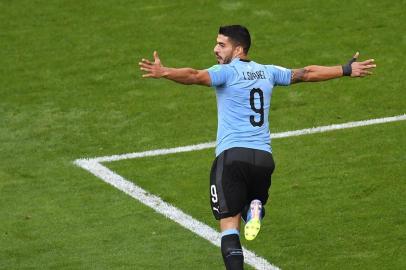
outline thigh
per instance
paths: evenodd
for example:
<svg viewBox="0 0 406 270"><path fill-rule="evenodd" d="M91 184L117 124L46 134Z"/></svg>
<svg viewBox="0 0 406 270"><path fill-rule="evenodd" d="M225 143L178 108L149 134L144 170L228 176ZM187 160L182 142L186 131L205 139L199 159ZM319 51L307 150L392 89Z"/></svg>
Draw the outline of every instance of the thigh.
<svg viewBox="0 0 406 270"><path fill-rule="evenodd" d="M249 201L255 199L259 199L264 206L266 204L269 197L269 190L271 186L271 177L273 172L275 168L275 164L271 153L259 150L255 150L255 159L254 163L251 167L251 173L248 186L248 195Z"/></svg>
<svg viewBox="0 0 406 270"><path fill-rule="evenodd" d="M246 163L227 160L227 149L215 159L212 166L210 177L210 201L213 214L217 220L234 216L241 212L242 209L247 202L247 191L246 180L249 168Z"/></svg>

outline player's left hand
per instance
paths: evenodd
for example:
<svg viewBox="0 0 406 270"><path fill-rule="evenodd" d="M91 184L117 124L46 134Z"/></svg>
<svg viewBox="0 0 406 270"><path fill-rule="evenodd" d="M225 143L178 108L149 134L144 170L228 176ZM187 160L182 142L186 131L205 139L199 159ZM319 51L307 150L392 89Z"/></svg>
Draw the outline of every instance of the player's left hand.
<svg viewBox="0 0 406 270"><path fill-rule="evenodd" d="M351 63L351 68L352 70L351 77L364 77L372 74L371 70L376 67L376 64L374 64L375 59L369 59L362 62L357 62L357 60L359 56L359 52L357 52L353 57L354 62Z"/></svg>
<svg viewBox="0 0 406 270"><path fill-rule="evenodd" d="M153 54L154 60L154 62L152 62L147 59L142 59L140 63L139 61L140 70L147 72L141 76L143 77L148 78L160 78L165 75L164 74L164 69L165 69L162 64L157 52L155 50Z"/></svg>

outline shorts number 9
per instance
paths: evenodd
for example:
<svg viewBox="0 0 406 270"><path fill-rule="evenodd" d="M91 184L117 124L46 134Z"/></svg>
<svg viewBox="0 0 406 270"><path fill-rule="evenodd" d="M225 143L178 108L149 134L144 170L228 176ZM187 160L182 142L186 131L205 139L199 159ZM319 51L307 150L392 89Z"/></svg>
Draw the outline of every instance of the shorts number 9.
<svg viewBox="0 0 406 270"><path fill-rule="evenodd" d="M217 194L216 187L215 185L211 185L210 187L211 199L213 203L217 203L218 202L218 198Z"/></svg>

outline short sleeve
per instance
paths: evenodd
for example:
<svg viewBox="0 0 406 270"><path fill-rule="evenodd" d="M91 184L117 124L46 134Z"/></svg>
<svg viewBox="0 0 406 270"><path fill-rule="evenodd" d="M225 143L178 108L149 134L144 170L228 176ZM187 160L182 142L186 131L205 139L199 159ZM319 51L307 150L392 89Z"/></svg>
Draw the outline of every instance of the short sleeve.
<svg viewBox="0 0 406 270"><path fill-rule="evenodd" d="M267 67L269 71L273 76L274 80L274 85L280 85L285 86L290 85L291 79L291 75L292 71L293 70L282 67L273 65L267 65Z"/></svg>
<svg viewBox="0 0 406 270"><path fill-rule="evenodd" d="M211 86L220 86L226 84L227 81L230 77L231 79L231 69L224 65L215 65L207 69L211 80Z"/></svg>

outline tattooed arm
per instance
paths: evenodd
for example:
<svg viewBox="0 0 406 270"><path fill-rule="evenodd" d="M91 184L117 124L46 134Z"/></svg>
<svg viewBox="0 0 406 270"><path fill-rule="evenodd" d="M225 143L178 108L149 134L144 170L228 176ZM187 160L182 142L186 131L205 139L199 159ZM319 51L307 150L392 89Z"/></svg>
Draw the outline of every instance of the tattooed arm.
<svg viewBox="0 0 406 270"><path fill-rule="evenodd" d="M312 65L303 68L297 69L293 69L291 77L291 83L306 82L314 82L328 80L341 77L343 76L343 68L341 65L337 66L330 66L332 67ZM369 69L375 68L374 59L370 59L362 62L356 62L359 55L358 51L353 58L354 62L350 62L351 70L350 77L363 77L372 74Z"/></svg>
<svg viewBox="0 0 406 270"><path fill-rule="evenodd" d="M337 78L343 76L343 71L341 66L336 66L330 67L322 66L313 65L298 69L293 69L292 72L291 79L291 83L306 82L314 82L332 79Z"/></svg>

